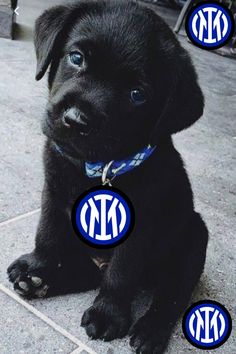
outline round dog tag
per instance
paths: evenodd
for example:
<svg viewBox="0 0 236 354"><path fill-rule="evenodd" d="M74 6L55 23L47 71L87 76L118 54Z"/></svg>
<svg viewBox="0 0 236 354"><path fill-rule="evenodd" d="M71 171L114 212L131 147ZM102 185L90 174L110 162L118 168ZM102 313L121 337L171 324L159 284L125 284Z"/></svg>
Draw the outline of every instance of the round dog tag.
<svg viewBox="0 0 236 354"><path fill-rule="evenodd" d="M113 247L121 243L129 236L134 224L134 210L132 205L126 195L114 187L102 186L97 186L84 193L79 197L74 206L72 212L72 223L75 231L82 241L94 247L101 248L108 248Z"/></svg>

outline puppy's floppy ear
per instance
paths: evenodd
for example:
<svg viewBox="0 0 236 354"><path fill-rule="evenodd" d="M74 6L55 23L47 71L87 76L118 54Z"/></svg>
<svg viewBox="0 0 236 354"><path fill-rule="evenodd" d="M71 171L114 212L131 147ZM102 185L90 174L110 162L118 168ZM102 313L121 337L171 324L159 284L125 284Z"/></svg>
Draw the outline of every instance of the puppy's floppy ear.
<svg viewBox="0 0 236 354"><path fill-rule="evenodd" d="M198 78L190 58L186 51L180 45L172 33L169 39L169 44L170 46L167 51L166 61L168 73L164 74L163 78L166 84L165 86L170 86L166 90L167 95L163 110L158 120L152 136L152 143L157 143L158 140L189 127L202 116L204 105L204 98L198 83ZM167 46L164 43L163 46Z"/></svg>
<svg viewBox="0 0 236 354"><path fill-rule="evenodd" d="M68 7L64 6L57 6L51 8L47 10L36 20L34 41L37 59L37 63L36 80L40 80L44 75L47 69L51 62L52 58L52 53L57 51L57 44L59 40L60 35L65 24L71 11Z"/></svg>

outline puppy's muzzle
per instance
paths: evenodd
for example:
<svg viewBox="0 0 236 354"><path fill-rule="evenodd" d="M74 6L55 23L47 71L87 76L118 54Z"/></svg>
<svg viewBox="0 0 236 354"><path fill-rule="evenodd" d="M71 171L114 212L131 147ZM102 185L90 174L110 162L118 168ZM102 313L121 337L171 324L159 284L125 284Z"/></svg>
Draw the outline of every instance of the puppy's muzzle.
<svg viewBox="0 0 236 354"><path fill-rule="evenodd" d="M91 123L85 115L76 108L74 107L65 111L62 118L62 122L65 127L69 129L71 129L78 130L81 135L88 135L91 131Z"/></svg>

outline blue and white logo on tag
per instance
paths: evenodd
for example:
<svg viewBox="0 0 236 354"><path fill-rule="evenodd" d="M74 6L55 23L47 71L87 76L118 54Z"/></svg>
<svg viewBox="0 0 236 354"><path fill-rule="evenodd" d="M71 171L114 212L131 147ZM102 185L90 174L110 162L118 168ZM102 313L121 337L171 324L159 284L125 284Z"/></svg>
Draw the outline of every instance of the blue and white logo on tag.
<svg viewBox="0 0 236 354"><path fill-rule="evenodd" d="M189 38L194 44L202 48L207 49L216 49L226 44L230 39L233 35L234 31L234 19L232 14L228 8L223 5L213 1L206 1L199 3L191 9L187 16L186 21L186 31Z"/></svg>
<svg viewBox="0 0 236 354"><path fill-rule="evenodd" d="M184 316L183 321L183 331L187 340L196 347L202 349L214 349L222 345L229 338L232 328L232 321L229 313L224 306L217 302L210 300L206 300L193 304L187 311Z"/></svg>
<svg viewBox="0 0 236 354"><path fill-rule="evenodd" d="M126 196L115 188L100 187L100 186L90 190L79 198L75 204L72 213L72 221L75 231L82 239L84 241L92 246L105 248L112 247L125 240L129 234L133 226L134 220L134 215L132 205Z"/></svg>

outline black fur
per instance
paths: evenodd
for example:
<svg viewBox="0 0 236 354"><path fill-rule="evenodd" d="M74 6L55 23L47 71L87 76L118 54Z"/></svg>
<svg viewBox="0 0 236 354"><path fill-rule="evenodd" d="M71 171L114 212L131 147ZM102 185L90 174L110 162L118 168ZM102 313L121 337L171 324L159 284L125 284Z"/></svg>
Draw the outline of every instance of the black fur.
<svg viewBox="0 0 236 354"><path fill-rule="evenodd" d="M130 1L78 1L74 4L54 7L43 13L36 22L35 43L38 64L36 78L41 79L49 66L49 98L42 129L47 137L44 154L45 184L43 192L41 217L37 233L35 250L30 254L23 255L8 268L9 277L17 291L28 297L40 296L86 290L100 286L100 291L92 307L85 312L81 322L90 337L110 340L130 333L132 345L138 353L162 353L166 346L172 329L178 318L189 302L193 290L203 270L208 236L207 230L199 214L194 211L192 191L181 157L173 146L171 135L190 126L203 114L203 98L192 63L187 53L181 46L168 26L152 11ZM84 172L84 161L108 161L126 158L149 143L158 145L153 155L138 168L115 179L114 186L125 192L134 205L136 216L136 222L133 232L127 241L112 250L96 250L84 244L75 236L71 226L70 211L76 198L87 189L101 183L100 179L89 179ZM153 303L145 315L129 330L130 320L130 304L140 286L154 288ZM69 129L62 121L70 107L76 107L92 126L87 136L80 134L81 125ZM85 62L83 69L79 70L68 62L68 53L79 49L84 54ZM130 100L130 90L141 87L146 91L146 103L136 107ZM110 261L107 267L102 273L90 258L98 256ZM53 147L54 140L68 152L65 156L58 154ZM75 157L79 163L73 164L67 154Z"/></svg>

